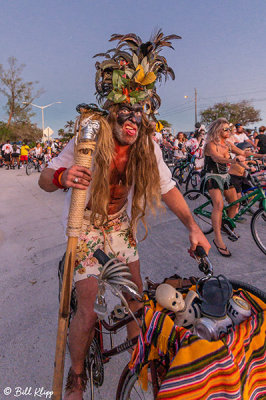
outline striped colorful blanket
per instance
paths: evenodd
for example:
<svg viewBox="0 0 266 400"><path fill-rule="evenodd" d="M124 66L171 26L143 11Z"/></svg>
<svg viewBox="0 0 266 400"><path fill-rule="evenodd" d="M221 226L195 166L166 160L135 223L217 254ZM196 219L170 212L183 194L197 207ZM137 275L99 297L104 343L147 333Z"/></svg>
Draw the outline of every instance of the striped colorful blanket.
<svg viewBox="0 0 266 400"><path fill-rule="evenodd" d="M159 358L167 354L170 361L168 371L162 382L157 399L196 400L210 400L214 399L225 400L257 400L266 399L266 304L256 297L245 291L241 290L234 292L249 302L252 308L252 315L220 340L211 342L202 339L183 328L175 327L172 319L157 305L156 307L152 301L148 301L145 306L145 320L143 328L129 366L133 370L140 374L140 380L144 388L147 383L147 364L149 360Z"/></svg>

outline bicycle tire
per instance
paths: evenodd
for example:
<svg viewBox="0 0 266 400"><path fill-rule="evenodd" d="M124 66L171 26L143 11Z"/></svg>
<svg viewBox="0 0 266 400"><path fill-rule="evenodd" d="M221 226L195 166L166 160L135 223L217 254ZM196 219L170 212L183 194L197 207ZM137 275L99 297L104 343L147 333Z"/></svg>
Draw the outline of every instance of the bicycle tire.
<svg viewBox="0 0 266 400"><path fill-rule="evenodd" d="M266 255L266 225L266 211L262 208L261 208L255 212L251 220L251 232L254 240L257 245L262 252ZM262 234L258 233L258 231L262 232Z"/></svg>
<svg viewBox="0 0 266 400"><path fill-rule="evenodd" d="M172 179L174 179L176 183L178 183L179 187L180 185L181 187L184 182L183 175L182 176L183 169L179 169L181 168L178 166L176 166L173 171L172 175Z"/></svg>
<svg viewBox="0 0 266 400"><path fill-rule="evenodd" d="M201 174L198 172L197 171L193 171L189 176L186 183L186 193L189 190L198 190L200 186L201 182Z"/></svg>
<svg viewBox="0 0 266 400"><path fill-rule="evenodd" d="M240 281L232 279L229 279L229 280L232 285L233 289L237 290L238 289L243 289L258 297L261 300L265 302L266 302L266 293L260 289L250 284Z"/></svg>
<svg viewBox="0 0 266 400"><path fill-rule="evenodd" d="M33 171L34 167L35 166L31 163L28 163L26 166L26 173L29 177Z"/></svg>
<svg viewBox="0 0 266 400"><path fill-rule="evenodd" d="M143 390L138 383L138 375L130 370L128 366L126 366L120 378L118 385L116 396L116 400L137 400L141 399L146 400L154 400L154 396L153 392L152 383L148 381L148 390L146 391Z"/></svg>
<svg viewBox="0 0 266 400"><path fill-rule="evenodd" d="M213 230L211 219L207 217L199 215L194 213L194 211L196 208L210 200L210 199L209 195L205 194L204 194L199 190L190 190L186 192L185 191L184 197L190 209L197 224L198 224L202 231L205 235L209 234L214 231ZM212 211L212 205L211 203L207 206L206 210L210 212Z"/></svg>

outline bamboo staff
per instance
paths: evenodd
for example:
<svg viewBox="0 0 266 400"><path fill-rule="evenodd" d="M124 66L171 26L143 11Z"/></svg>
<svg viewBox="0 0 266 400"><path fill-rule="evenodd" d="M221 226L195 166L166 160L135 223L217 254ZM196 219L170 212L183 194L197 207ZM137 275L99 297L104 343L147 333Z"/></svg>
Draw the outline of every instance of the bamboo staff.
<svg viewBox="0 0 266 400"><path fill-rule="evenodd" d="M82 227L86 198L86 190L77 189L73 188L69 213L67 230L68 240L64 267L64 271L59 310L57 337L54 367L53 386L53 400L61 400L63 382L65 354L67 334L69 316L70 312L70 302L77 244L79 235ZM92 119L92 114L87 112L81 115L79 122L79 126L77 130L75 150L75 164L89 168L91 167L92 159L92 152L94 151L96 143L96 135L99 131L100 127L100 123L95 118L95 112Z"/></svg>

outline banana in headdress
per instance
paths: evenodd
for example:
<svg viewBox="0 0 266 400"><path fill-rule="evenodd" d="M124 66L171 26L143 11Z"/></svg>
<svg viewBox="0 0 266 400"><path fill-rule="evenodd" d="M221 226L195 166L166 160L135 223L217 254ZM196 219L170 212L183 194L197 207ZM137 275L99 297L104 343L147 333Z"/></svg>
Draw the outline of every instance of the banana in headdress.
<svg viewBox="0 0 266 400"><path fill-rule="evenodd" d="M95 82L97 99L101 105L107 99L111 104L127 102L133 104L140 102L148 102L147 107L147 112L152 113L159 108L161 103L160 98L156 92L155 83L169 76L173 79L175 79L174 71L168 66L166 58L159 54L163 47L169 47L173 49L171 41L175 39L181 39L181 37L174 34L166 36L159 29L150 39L147 43L143 43L140 37L133 33L125 34L127 35L117 34L111 35L110 41L118 41L117 47L111 49L104 53L98 53L93 57L103 57L106 59L101 62L96 62L96 77Z"/></svg>

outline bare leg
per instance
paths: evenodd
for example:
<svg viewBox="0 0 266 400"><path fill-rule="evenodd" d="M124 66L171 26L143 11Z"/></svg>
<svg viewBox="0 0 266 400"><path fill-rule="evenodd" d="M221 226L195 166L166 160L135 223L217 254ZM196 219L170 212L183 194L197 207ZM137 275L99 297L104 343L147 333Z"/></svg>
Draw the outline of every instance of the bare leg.
<svg viewBox="0 0 266 400"><path fill-rule="evenodd" d="M218 247L222 249L226 249L226 246L223 241L221 233L222 214L223 206L223 200L222 195L220 189L209 189L209 194L212 200L213 206L212 214L211 217L213 229L214 230L215 242ZM225 250L224 253L227 254L229 253L228 250Z"/></svg>
<svg viewBox="0 0 266 400"><path fill-rule="evenodd" d="M72 368L72 369L76 374L80 374L84 368L84 362L87 351L94 336L94 329L97 317L93 309L98 287L97 282L94 278L88 278L76 283L77 301L77 311L70 325L69 336L69 344ZM82 391L78 389L71 392L66 392L63 400L82 400Z"/></svg>
<svg viewBox="0 0 266 400"><path fill-rule="evenodd" d="M224 191L224 194L226 199L228 203L231 203L235 201L239 198L237 195L236 189L233 187L229 189ZM231 206L232 207L228 208L227 213L229 218L233 218L236 214L238 212L239 204L235 204L237 205Z"/></svg>

